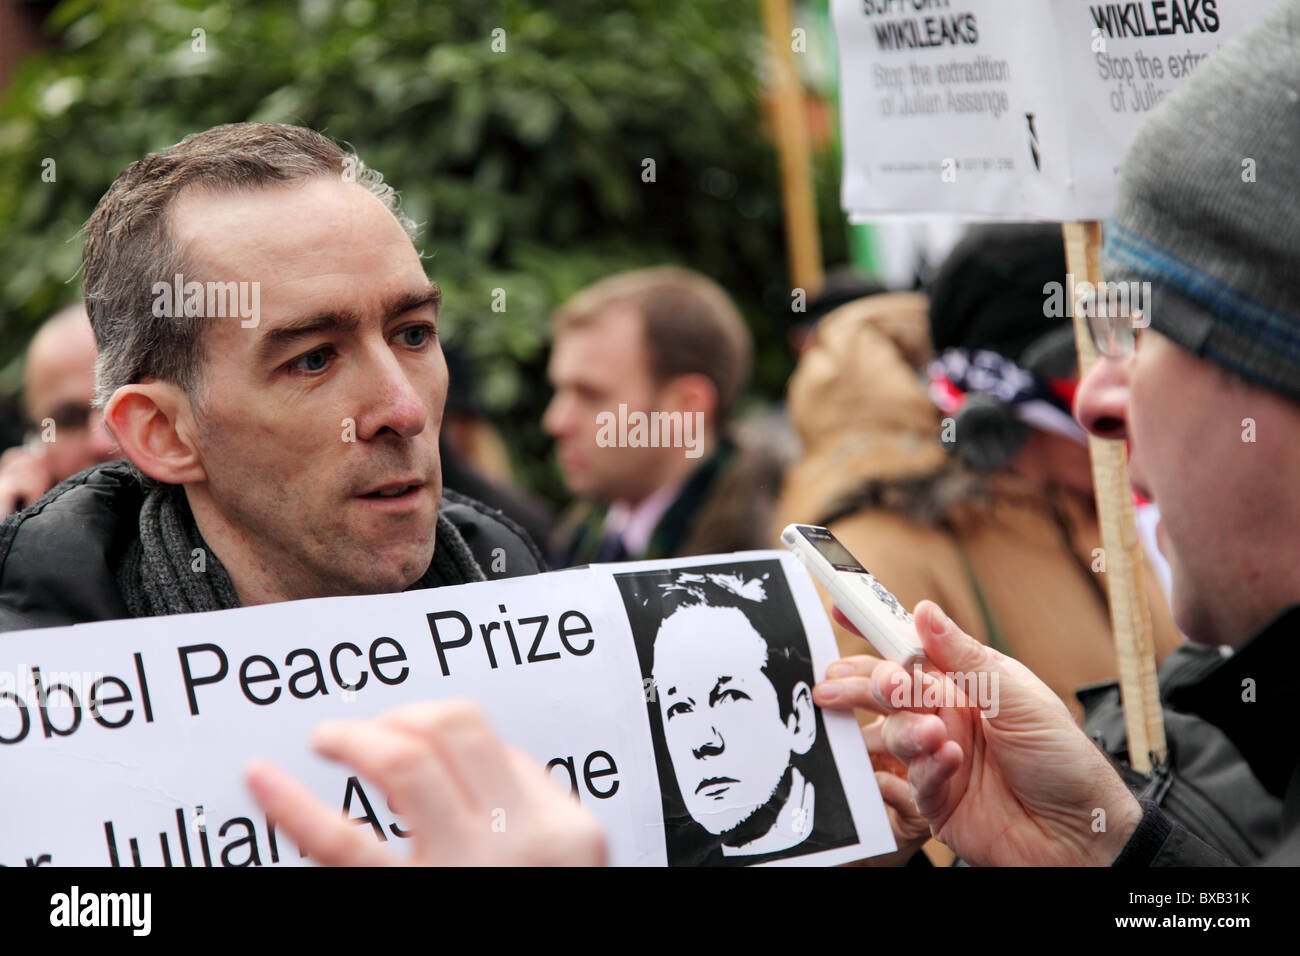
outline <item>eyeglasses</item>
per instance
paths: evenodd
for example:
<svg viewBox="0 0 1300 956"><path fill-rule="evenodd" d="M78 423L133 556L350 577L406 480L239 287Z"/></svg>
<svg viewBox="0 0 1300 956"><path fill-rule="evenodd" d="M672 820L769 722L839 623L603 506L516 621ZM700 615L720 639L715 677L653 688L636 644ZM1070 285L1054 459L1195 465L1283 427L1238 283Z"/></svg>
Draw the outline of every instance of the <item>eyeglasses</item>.
<svg viewBox="0 0 1300 956"><path fill-rule="evenodd" d="M1134 354L1136 341L1141 330L1149 324L1149 320L1139 311L1135 310L1126 314L1093 314L1088 317L1088 325L1092 340L1099 354L1105 357L1124 359Z"/></svg>

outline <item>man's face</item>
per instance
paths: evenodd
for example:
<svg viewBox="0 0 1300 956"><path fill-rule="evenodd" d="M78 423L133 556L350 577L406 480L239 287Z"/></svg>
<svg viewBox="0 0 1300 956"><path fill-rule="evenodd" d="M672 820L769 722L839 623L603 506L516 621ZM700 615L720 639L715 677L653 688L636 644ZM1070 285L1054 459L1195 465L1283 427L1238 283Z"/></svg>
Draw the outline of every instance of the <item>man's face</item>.
<svg viewBox="0 0 1300 956"><path fill-rule="evenodd" d="M25 399L32 426L43 441L42 452L52 480L58 482L91 466L117 457L118 450L99 413L91 408L94 392L95 343L88 319L82 315L79 321L61 321L45 330L29 358L26 373Z"/></svg>
<svg viewBox="0 0 1300 956"><path fill-rule="evenodd" d="M543 429L556 440L557 457L568 491L581 498L604 502L622 501L639 502L658 489L666 457L682 457L679 448L601 447L598 443L598 416L605 412L618 416L619 404L627 404L629 413L655 411L660 391L651 377L642 318L637 310L621 308L609 311L590 324L566 330L556 337L547 372L555 392L543 418Z"/></svg>
<svg viewBox="0 0 1300 956"><path fill-rule="evenodd" d="M680 791L691 816L713 835L733 830L769 802L786 772L793 749L808 750L798 742L795 716L782 720L776 692L763 671L768 645L739 609L696 606L678 610L662 623L654 643L653 677L668 749Z"/></svg>
<svg viewBox="0 0 1300 956"><path fill-rule="evenodd" d="M1130 440L1130 481L1135 491L1160 506L1159 544L1172 569L1172 610L1178 627L1195 641L1228 644L1248 636L1238 631L1250 617L1251 581L1260 574L1258 548L1250 546L1276 526L1276 515L1288 514L1291 490L1277 477L1286 473L1281 463L1294 452L1277 439L1292 432L1282 425L1283 398L1231 378L1207 360L1196 357L1149 328L1141 334L1135 356L1125 360L1101 358L1084 379L1076 397L1075 414L1083 426L1102 437ZM1256 442L1242 441L1246 419L1256 422Z"/></svg>
<svg viewBox="0 0 1300 956"><path fill-rule="evenodd" d="M189 491L207 501L223 525L220 540L235 540L275 582L283 598L397 591L416 581L430 563L441 488L438 434L448 384L446 366L436 336L437 313L414 245L391 214L361 187L328 177L290 185L234 194L184 193L172 216L172 232L192 256L200 281L260 282L260 322L244 329L239 318L206 318L203 379L195 415L205 482Z"/></svg>

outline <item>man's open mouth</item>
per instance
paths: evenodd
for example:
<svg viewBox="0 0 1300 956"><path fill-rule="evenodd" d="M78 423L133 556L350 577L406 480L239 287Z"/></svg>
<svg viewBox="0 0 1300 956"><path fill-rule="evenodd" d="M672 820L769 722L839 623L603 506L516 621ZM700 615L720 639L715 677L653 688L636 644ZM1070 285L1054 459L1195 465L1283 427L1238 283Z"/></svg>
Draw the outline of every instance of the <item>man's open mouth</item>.
<svg viewBox="0 0 1300 956"><path fill-rule="evenodd" d="M695 792L698 796L703 790L706 797L717 797L725 793L731 784L738 783L737 779L726 777L717 777L703 779L697 786Z"/></svg>

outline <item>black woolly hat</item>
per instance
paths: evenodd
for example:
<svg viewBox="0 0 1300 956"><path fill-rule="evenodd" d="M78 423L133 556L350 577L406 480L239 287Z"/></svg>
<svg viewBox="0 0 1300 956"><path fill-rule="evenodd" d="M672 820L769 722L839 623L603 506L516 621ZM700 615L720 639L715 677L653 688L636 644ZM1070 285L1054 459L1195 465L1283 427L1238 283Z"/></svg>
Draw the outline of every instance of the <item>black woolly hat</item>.
<svg viewBox="0 0 1300 956"><path fill-rule="evenodd" d="M953 249L930 284L930 327L936 355L950 348L987 349L1017 362L1030 345L1070 321L1067 317L1052 318L1046 315L1044 286L1049 282L1066 283L1066 257L1060 225L999 224L974 226Z"/></svg>

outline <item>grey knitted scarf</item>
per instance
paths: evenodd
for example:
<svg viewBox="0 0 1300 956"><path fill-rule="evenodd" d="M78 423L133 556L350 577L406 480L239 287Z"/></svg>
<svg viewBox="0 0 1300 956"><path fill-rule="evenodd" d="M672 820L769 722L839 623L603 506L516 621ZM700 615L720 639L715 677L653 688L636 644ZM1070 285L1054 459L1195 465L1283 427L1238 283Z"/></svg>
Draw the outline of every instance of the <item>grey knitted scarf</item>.
<svg viewBox="0 0 1300 956"><path fill-rule="evenodd" d="M182 488L149 481L139 520L139 537L131 544L118 571L118 584L131 616L138 617L228 609L242 606L237 593L225 568L200 535ZM438 515L434 557L426 573L406 590L412 590L484 580L484 575L458 530L445 516Z"/></svg>

